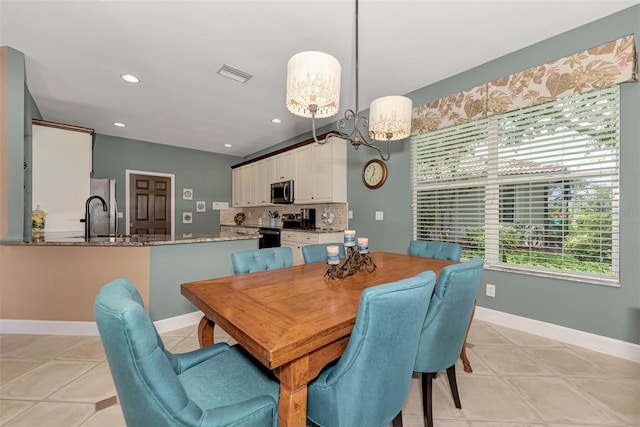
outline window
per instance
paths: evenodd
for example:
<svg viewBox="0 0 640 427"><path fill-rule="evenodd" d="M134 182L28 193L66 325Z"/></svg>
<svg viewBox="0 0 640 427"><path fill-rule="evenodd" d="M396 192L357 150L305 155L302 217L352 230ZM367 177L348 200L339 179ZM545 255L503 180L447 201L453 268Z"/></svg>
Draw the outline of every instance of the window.
<svg viewBox="0 0 640 427"><path fill-rule="evenodd" d="M619 86L612 87L564 98L418 135L412 139L412 194L414 239L455 242L463 245L463 257L482 256L487 267L599 283L618 284L619 180Z"/></svg>

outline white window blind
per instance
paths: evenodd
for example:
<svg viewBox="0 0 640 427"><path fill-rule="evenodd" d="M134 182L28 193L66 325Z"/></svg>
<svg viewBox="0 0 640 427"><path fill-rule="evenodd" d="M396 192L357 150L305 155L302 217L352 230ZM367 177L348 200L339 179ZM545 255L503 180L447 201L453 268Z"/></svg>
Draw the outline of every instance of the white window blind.
<svg viewBox="0 0 640 427"><path fill-rule="evenodd" d="M528 273L553 276L562 275L580 280L615 284L618 278L619 184L619 86L612 87L564 98L418 135L412 138L412 178L413 238L421 240L435 240L459 243L463 245L463 257L482 256L489 267L519 270Z"/></svg>

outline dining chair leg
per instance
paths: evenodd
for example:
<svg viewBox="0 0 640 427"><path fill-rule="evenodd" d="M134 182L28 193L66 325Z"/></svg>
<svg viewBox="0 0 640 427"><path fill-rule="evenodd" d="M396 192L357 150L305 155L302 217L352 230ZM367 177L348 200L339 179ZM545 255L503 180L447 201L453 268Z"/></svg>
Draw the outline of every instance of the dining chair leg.
<svg viewBox="0 0 640 427"><path fill-rule="evenodd" d="M394 427L403 427L402 414L401 410L393 420L392 425Z"/></svg>
<svg viewBox="0 0 640 427"><path fill-rule="evenodd" d="M423 409L423 414L425 418L425 427L433 427L432 402L432 382L434 377L434 373L422 373Z"/></svg>
<svg viewBox="0 0 640 427"><path fill-rule="evenodd" d="M447 374L454 401L456 408L461 409L461 404L458 391L456 377L455 369L455 365L453 365L447 369Z"/></svg>

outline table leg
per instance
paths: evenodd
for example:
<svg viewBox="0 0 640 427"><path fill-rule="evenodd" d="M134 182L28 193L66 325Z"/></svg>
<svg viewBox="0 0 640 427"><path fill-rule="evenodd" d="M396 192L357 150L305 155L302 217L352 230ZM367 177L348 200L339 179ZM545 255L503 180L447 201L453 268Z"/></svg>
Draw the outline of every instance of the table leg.
<svg viewBox="0 0 640 427"><path fill-rule="evenodd" d="M215 323L207 318L203 317L200 322L198 326L198 335L199 343L201 348L207 346L214 344L214 331Z"/></svg>
<svg viewBox="0 0 640 427"><path fill-rule="evenodd" d="M470 327L473 320L476 308L476 301L474 301L473 309L471 315L468 326L465 336L464 342L460 356L463 364L463 368L465 372L469 373L473 372L470 362L466 354L467 339Z"/></svg>
<svg viewBox="0 0 640 427"><path fill-rule="evenodd" d="M287 364L277 368L273 371L280 381L278 416L280 427L306 427L307 391L307 384L309 380L309 359L306 355Z"/></svg>

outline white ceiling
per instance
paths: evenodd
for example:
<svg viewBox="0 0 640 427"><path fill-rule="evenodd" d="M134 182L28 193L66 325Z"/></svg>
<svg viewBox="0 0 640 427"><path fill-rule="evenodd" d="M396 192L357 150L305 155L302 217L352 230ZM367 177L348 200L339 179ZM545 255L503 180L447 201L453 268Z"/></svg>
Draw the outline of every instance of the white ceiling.
<svg viewBox="0 0 640 427"><path fill-rule="evenodd" d="M343 0L120 1L102 0L64 1L0 0L0 42L25 54L27 84L45 120L92 128L98 133L239 156L247 155L310 130L310 120L293 116L285 108L286 63L293 54L306 50L320 50L334 55L342 65L341 113L318 124L333 122L355 106L354 49L354 2ZM639 3L639 0L359 0L359 73L360 109L366 109L372 100L384 95L405 94L537 42ZM215 74L223 63L255 76L244 85ZM140 77L140 84L132 85L119 79L124 72ZM113 122L126 122L126 128L114 128ZM280 125L271 124L271 118L283 119Z"/></svg>

